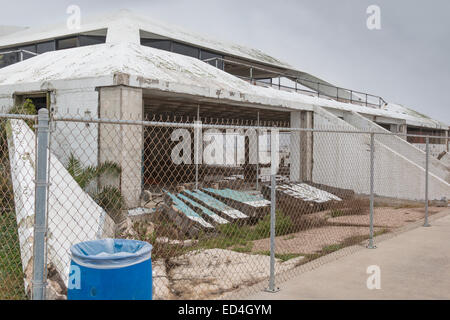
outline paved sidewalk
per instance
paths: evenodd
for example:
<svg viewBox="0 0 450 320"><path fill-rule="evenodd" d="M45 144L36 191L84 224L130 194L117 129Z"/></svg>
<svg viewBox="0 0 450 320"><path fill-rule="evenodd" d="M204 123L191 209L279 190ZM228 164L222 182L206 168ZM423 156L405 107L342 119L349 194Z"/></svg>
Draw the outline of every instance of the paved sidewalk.
<svg viewBox="0 0 450 320"><path fill-rule="evenodd" d="M258 292L249 296L248 299L268 299L272 300L281 299L450 299L450 209L447 215L431 222L432 227L419 227L378 243L376 249L364 249L321 266L313 270L299 275L286 282L277 284L281 290L277 293ZM366 273L367 267L371 265L378 265L381 270L381 289L369 290L365 284L370 274Z"/></svg>

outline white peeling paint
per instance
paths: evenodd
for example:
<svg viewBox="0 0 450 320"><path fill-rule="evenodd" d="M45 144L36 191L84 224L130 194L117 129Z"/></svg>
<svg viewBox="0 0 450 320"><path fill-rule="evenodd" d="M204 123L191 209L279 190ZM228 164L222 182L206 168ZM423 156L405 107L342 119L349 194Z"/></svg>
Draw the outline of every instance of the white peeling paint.
<svg viewBox="0 0 450 320"><path fill-rule="evenodd" d="M83 191L57 158L51 153L50 158L50 172L49 176L51 183L49 188L48 213L48 259L56 268L63 280L67 283L70 260L70 245L83 241L112 236L112 231L107 228L112 225L111 219L101 207L97 205L91 197ZM25 269L31 258L33 242L33 230L35 194L35 186L34 182L35 174L35 134L23 120L9 120L11 131L8 138L8 142L14 195L15 207L23 267Z"/></svg>

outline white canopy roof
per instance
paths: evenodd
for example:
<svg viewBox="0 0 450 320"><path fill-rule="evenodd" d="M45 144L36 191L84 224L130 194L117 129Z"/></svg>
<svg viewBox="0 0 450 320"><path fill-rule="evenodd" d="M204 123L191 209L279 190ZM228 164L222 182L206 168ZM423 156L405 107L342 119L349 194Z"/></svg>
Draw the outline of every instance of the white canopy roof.
<svg viewBox="0 0 450 320"><path fill-rule="evenodd" d="M13 33L21 31L27 28L25 27L16 26L0 25L0 37L12 34Z"/></svg>
<svg viewBox="0 0 450 320"><path fill-rule="evenodd" d="M57 80L69 79L92 78L122 73L130 75L137 79L133 85L179 93L204 96L209 98L226 99L232 101L303 110L312 110L314 105L343 110L353 111L373 115L406 120L408 124L434 128L449 128L444 124L414 112L397 105L388 105L383 109L378 109L339 102L332 100L308 96L300 93L282 91L271 88L255 86L197 59L132 43L109 43L63 50L49 52L9 66L0 70L0 86L13 85L22 83L49 82Z"/></svg>
<svg viewBox="0 0 450 320"><path fill-rule="evenodd" d="M298 70L288 64L277 59L257 49L250 48L240 45L221 41L189 31L184 28L139 16L134 14L127 10L121 10L115 13L91 18L82 17L80 29L69 30L65 23L49 26L30 28L20 32L16 32L12 35L0 37L0 49L14 46L18 46L84 33L95 34L99 31L107 31L106 43L131 42L139 44L141 32L158 38L165 38L170 39L220 53L227 57L243 59L270 67L279 69L293 78L300 78L299 83L314 90L319 82L325 85L318 88L322 94L329 94L335 91L333 85L306 72ZM340 96L344 97L349 94L343 89Z"/></svg>
<svg viewBox="0 0 450 320"><path fill-rule="evenodd" d="M41 41L87 32L104 29L108 29L108 35L107 42L131 42L140 43L139 31L142 30L156 35L191 44L208 49L217 51L239 57L243 57L258 62L292 70L292 66L266 54L259 50L249 48L239 45L216 40L188 31L184 28L149 19L133 14L127 10L121 10L115 13L97 17L86 18L82 17L80 29L69 30L66 23L50 26L30 28L10 36L0 37L0 48L4 47Z"/></svg>

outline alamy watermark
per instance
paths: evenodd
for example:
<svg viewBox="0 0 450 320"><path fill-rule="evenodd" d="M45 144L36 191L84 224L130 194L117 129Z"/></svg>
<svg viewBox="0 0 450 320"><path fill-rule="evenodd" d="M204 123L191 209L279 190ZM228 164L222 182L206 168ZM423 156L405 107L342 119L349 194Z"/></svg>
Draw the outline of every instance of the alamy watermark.
<svg viewBox="0 0 450 320"><path fill-rule="evenodd" d="M368 16L366 21L366 25L369 30L380 30L381 28L381 10L379 6L377 5L370 5L369 7L368 5L366 12L369 16Z"/></svg>
<svg viewBox="0 0 450 320"><path fill-rule="evenodd" d="M366 273L371 275L367 278L366 285L369 290L380 289L381 289L381 270L379 266L377 265L371 265L367 267Z"/></svg>
<svg viewBox="0 0 450 320"><path fill-rule="evenodd" d="M254 164L271 164L275 171L279 167L280 143L280 134L278 130L272 128L271 130L250 128L248 129L227 129L223 130L215 129L211 129L203 130L202 123L197 121L194 125L194 131L183 128L175 129L171 134L171 142L177 142L171 152L171 159L174 164L194 164L221 165L240 165L245 163ZM246 162L246 154L248 154L248 159Z"/></svg>
<svg viewBox="0 0 450 320"><path fill-rule="evenodd" d="M75 265L71 265L70 267L69 274L68 289L81 289L81 271L79 267Z"/></svg>
<svg viewBox="0 0 450 320"><path fill-rule="evenodd" d="M79 6L77 5L71 5L67 7L66 12L69 16L67 19L66 24L68 29L71 30L77 30L81 29L81 10Z"/></svg>

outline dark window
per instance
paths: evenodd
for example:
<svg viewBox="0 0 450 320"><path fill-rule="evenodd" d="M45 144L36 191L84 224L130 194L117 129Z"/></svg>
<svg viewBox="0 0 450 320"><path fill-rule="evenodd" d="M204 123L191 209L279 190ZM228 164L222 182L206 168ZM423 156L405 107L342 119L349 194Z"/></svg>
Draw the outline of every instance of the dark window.
<svg viewBox="0 0 450 320"><path fill-rule="evenodd" d="M37 53L40 54L47 52L54 51L55 51L55 41L50 41L46 42L39 43L36 45L37 49Z"/></svg>
<svg viewBox="0 0 450 320"><path fill-rule="evenodd" d="M391 130L391 128L390 124L388 124L376 122L376 124L377 124L385 129L389 131Z"/></svg>
<svg viewBox="0 0 450 320"><path fill-rule="evenodd" d="M47 100L45 96L41 97L36 97L30 98L35 106L36 107L36 111L38 111L43 108L47 108Z"/></svg>
<svg viewBox="0 0 450 320"><path fill-rule="evenodd" d="M24 50L28 51L33 52L35 53L36 51L36 47L33 43L33 45L30 45L19 47L19 50Z"/></svg>
<svg viewBox="0 0 450 320"><path fill-rule="evenodd" d="M79 38L79 46L87 46L92 45L101 44L106 42L106 36L96 36L80 35Z"/></svg>
<svg viewBox="0 0 450 320"><path fill-rule="evenodd" d="M260 78L262 79L257 79L259 83L260 82L266 83L268 84L272 84L272 78Z"/></svg>
<svg viewBox="0 0 450 320"><path fill-rule="evenodd" d="M173 42L173 52L188 56L190 56L195 58L199 58L199 49L191 46L175 42Z"/></svg>
<svg viewBox="0 0 450 320"><path fill-rule="evenodd" d="M37 110L38 111L43 108L47 108L47 100L46 95L45 93L41 94L35 94L31 93L30 95L15 95L15 104L18 106L23 106L26 101L27 100L31 100L32 104L34 105L36 109L36 113L34 114L37 114Z"/></svg>
<svg viewBox="0 0 450 320"><path fill-rule="evenodd" d="M19 62L19 54L14 52L14 53L0 54L0 68L2 68L18 62ZM1 51L8 51L17 50L14 48L10 48L12 49L5 49Z"/></svg>
<svg viewBox="0 0 450 320"><path fill-rule="evenodd" d="M170 40L150 39L141 38L141 45L142 45L168 51L171 51L171 42Z"/></svg>
<svg viewBox="0 0 450 320"><path fill-rule="evenodd" d="M24 60L37 56L34 54L28 53L26 52L22 52L22 60Z"/></svg>
<svg viewBox="0 0 450 320"><path fill-rule="evenodd" d="M201 55L200 59L203 60L214 58L223 58L223 56L212 52L201 49ZM218 68L223 70L223 60L217 59L216 59L206 62L214 66L217 66ZM217 61L217 65L216 63Z"/></svg>
<svg viewBox="0 0 450 320"><path fill-rule="evenodd" d="M85 46L99 44L106 42L106 36L79 35L74 37L54 40L24 46L16 48L9 48L0 50L0 69L14 63L21 61L21 57L25 60L34 57L35 55L30 53L22 52L11 53L5 54L1 54L1 52L19 50L23 50L28 51L34 53L41 54L46 52L77 47L78 46Z"/></svg>
<svg viewBox="0 0 450 320"><path fill-rule="evenodd" d="M35 52L36 50L36 48L34 44L33 45L29 45L17 48L19 49L17 50L25 50L18 53L19 55L19 61L22 61L33 57L36 55L27 52Z"/></svg>
<svg viewBox="0 0 450 320"><path fill-rule="evenodd" d="M74 38L69 38L57 40L57 50L72 48L77 47L78 42L77 37L72 37Z"/></svg>

